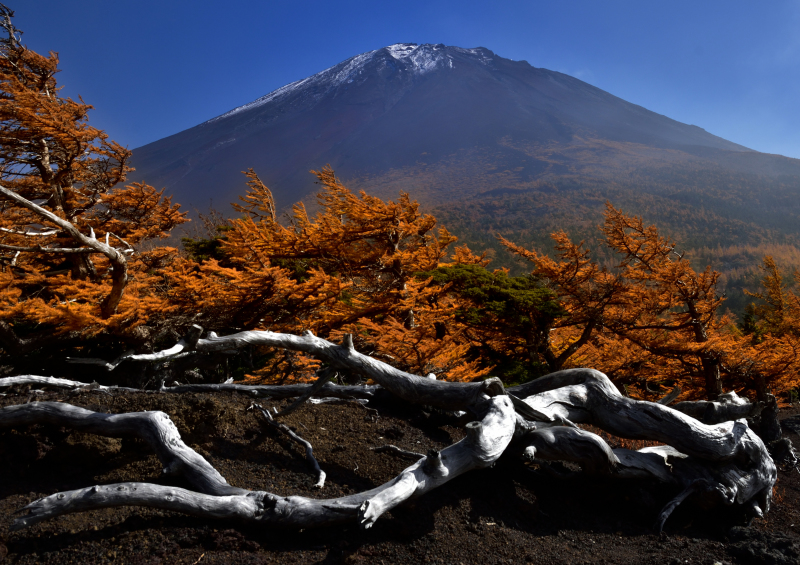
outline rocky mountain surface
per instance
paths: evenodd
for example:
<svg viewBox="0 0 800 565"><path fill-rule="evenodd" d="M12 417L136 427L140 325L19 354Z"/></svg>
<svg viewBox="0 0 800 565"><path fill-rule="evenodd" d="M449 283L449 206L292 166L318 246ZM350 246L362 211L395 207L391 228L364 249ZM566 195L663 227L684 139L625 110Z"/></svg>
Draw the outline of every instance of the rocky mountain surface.
<svg viewBox="0 0 800 565"><path fill-rule="evenodd" d="M346 178L359 178L426 163L470 160L470 155L500 152L523 167L520 181L566 172L569 165L526 153L556 146L565 151L594 146L596 140L633 144L641 151L648 147L694 155L749 152L745 148L627 102L568 75L534 67L524 61L510 61L483 48L467 49L434 45L397 44L356 56L310 77L285 86L261 98L190 129L135 150L134 156L135 176L166 187L182 202L198 205L211 198L224 203L234 198L242 186L240 171L253 166L273 188L279 200L289 201L314 189L308 170L330 164Z"/></svg>

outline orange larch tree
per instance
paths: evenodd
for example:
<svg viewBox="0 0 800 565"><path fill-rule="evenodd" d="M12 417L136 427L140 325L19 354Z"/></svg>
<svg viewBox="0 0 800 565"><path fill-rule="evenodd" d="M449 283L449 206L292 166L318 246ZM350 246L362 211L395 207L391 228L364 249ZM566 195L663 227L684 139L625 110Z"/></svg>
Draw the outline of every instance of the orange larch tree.
<svg viewBox="0 0 800 565"><path fill-rule="evenodd" d="M148 270L164 250L138 254L137 247L143 240L161 237L185 219L176 206L149 185L139 184L114 189L125 179L129 151L109 139L105 133L88 124L89 105L60 96L55 76L58 71L58 57L54 52L45 57L24 47L12 22L13 12L3 6L0 10L0 26L5 35L0 39L0 305L0 346L17 354L31 351L57 338L94 335L107 330L113 335L128 334L147 319L147 312L165 306L144 284Z"/></svg>
<svg viewBox="0 0 800 565"><path fill-rule="evenodd" d="M797 389L800 384L800 298L784 281L784 277L772 256L765 256L762 266L761 290L753 293L746 292L757 301L748 307L741 325L744 335L742 340L749 346L736 359L729 362L744 387L748 386L756 391L759 400L765 400L768 392L779 393ZM795 270L794 277L796 285L800 285L800 274Z"/></svg>
<svg viewBox="0 0 800 565"><path fill-rule="evenodd" d="M574 366L574 357L603 325L607 310L617 299L623 284L618 274L613 273L590 258L590 250L586 249L583 242L575 245L564 231L552 234L558 259L523 248L499 236L499 240L511 251L534 264L533 276L545 281L558 297L565 314L554 321L553 327L548 329L545 339L546 345L544 355L550 371L556 371L569 366Z"/></svg>
<svg viewBox="0 0 800 565"><path fill-rule="evenodd" d="M724 299L716 292L719 274L708 267L702 273L697 273L683 254L677 253L675 244L660 236L655 226L645 226L640 218L628 216L608 204L602 232L607 246L621 257L616 269L624 283L604 322L605 327L619 337L634 344L649 355L664 360L660 378L687 375L704 383L706 395L711 401L723 392L720 371L720 360L735 343L725 330L731 326L731 321L720 315L719 308Z"/></svg>
<svg viewBox="0 0 800 565"><path fill-rule="evenodd" d="M762 290L754 293L748 292L745 293L757 299L758 303L753 305L751 311L759 323L759 332L774 335L791 335L800 336L800 300L784 281L784 277L772 256L767 256L763 259L761 270L763 274L761 281ZM800 274L795 270L794 277L796 281L800 285Z"/></svg>
<svg viewBox="0 0 800 565"><path fill-rule="evenodd" d="M436 219L419 211L419 205L403 193L397 202L386 202L365 193L356 194L348 190L329 167L315 173L322 188L317 197L320 210L312 219L302 203L296 204L288 224L279 223L273 195L252 170L247 172L248 191L236 208L243 216L229 221L222 242L224 261L209 259L199 266L187 261L173 266L170 299L184 309L197 305L201 308L203 326L215 331L229 331L236 328L292 332L311 331L319 335L339 339L346 333L352 334L358 348L391 358L396 366L425 373L443 374L452 379L476 378L487 373L464 360L463 355L468 346L458 328L442 334L440 325L451 318L452 306L440 287L414 276L419 272L436 268L455 238L443 228L436 229ZM307 378L316 365L298 354L289 352L275 356L254 378L286 378L290 367L305 367L305 372L295 377Z"/></svg>
<svg viewBox="0 0 800 565"><path fill-rule="evenodd" d="M731 378L746 348L730 319L720 313L720 307L724 299L717 291L718 274L709 268L699 273L694 270L687 258L675 251L675 244L660 236L655 226L645 226L640 218L628 216L608 204L602 229L605 246L618 258L613 266L606 269L590 258L590 252L581 244L573 244L564 233L554 234L560 258L555 260L500 239L510 250L535 263L534 274L547 280L570 315L554 325L551 340L554 359L558 359L558 366L590 366L603 371L622 382L650 381L680 383L688 392L702 390L709 399L715 399L723 390L721 368L726 367Z"/></svg>

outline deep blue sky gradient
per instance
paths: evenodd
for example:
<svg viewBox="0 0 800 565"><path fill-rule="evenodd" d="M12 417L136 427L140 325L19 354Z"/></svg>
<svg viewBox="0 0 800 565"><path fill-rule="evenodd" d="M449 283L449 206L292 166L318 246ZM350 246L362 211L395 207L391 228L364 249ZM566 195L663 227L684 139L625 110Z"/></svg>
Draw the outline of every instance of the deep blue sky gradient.
<svg viewBox="0 0 800 565"><path fill-rule="evenodd" d="M39 52L58 51L61 59L63 93L95 105L91 124L106 130L116 141L133 148L178 132L251 101L279 87L322 70L356 54L398 42L437 43L467 47L485 46L499 55L572 75L622 98L756 150L800 158L800 0L773 0L761 3L737 0L535 1L344 1L66 0L4 0L14 11L26 45Z"/></svg>

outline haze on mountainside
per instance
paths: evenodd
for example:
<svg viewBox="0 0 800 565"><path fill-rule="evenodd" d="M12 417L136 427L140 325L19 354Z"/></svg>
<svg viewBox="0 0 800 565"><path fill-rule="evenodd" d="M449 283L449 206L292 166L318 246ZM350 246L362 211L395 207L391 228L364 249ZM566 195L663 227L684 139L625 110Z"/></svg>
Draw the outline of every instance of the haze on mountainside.
<svg viewBox="0 0 800 565"><path fill-rule="evenodd" d="M547 246L549 232L562 228L578 237L593 237L604 201L645 217L687 247L715 257L715 267L728 272L729 278L770 252L800 264L797 246L800 241L800 160L755 151L632 104L570 76L503 58L484 48L467 49L440 45L397 44L359 55L188 130L134 150L132 164L137 170L129 177L163 187L186 207L204 210L212 199L217 208L235 201L244 188L243 170L253 167L274 193L279 206L285 208L316 193L315 177L307 172L330 164L351 189L363 189L382 198L395 198L401 190L409 192L466 242L479 249L495 248L494 235L498 232L526 245Z"/></svg>

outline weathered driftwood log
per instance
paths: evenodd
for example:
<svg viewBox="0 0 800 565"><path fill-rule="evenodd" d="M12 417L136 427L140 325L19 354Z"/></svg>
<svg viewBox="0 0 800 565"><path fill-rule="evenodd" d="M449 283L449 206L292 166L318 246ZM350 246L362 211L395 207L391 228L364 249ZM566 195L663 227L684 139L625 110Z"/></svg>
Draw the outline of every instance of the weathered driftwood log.
<svg viewBox="0 0 800 565"><path fill-rule="evenodd" d="M65 379L51 377L30 375L21 375L16 376L0 378L0 388L13 386L32 385L43 386L73 390L95 390L107 392L114 391L120 391L139 392L140 389L112 386L103 386L96 383L86 383Z"/></svg>
<svg viewBox="0 0 800 565"><path fill-rule="evenodd" d="M764 407L763 403L752 403L748 400L737 395L734 391L719 395L718 401L685 401L672 405L672 408L686 414L707 424L712 424L744 418L751 418L759 415Z"/></svg>
<svg viewBox="0 0 800 565"><path fill-rule="evenodd" d="M250 385L231 383L207 384L192 384L172 386L162 386L158 391L171 393L238 392L258 397L277 399L298 398L298 402L312 397L334 399L373 399L385 389L379 385L338 385L327 380L322 379L309 384L267 385ZM764 409L763 403L752 403L732 392L720 396L720 401L686 401L671 405L672 409L682 412L707 424L711 424L744 418L758 417ZM0 378L0 389L11 386L30 385L77 390L96 390L106 392L120 391L131 392L147 392L146 390L127 387L109 386L51 377L32 375L21 375L10 377ZM507 390L514 402L516 410L530 420L548 421L548 417L536 412L534 408L524 403L511 393L522 391L531 392L523 387L514 387ZM658 404L668 405L678 390L657 401ZM283 410L282 416L294 410L296 405Z"/></svg>
<svg viewBox="0 0 800 565"><path fill-rule="evenodd" d="M244 519L306 527L359 519L367 528L383 513L411 497L431 490L466 471L494 463L514 440L510 453L523 453L529 457L577 462L588 471L623 477L650 478L674 485L681 492L660 514L661 526L674 507L693 492L730 504L739 504L755 515L767 512L777 471L762 441L749 429L744 419L709 425L665 405L625 398L603 373L585 368L560 371L506 391L496 378L479 383L448 383L406 373L356 352L348 338L341 347L308 334L302 337L264 332L244 332L223 338L185 339L180 347L148 356L129 356L134 360L146 360L154 355L160 360L185 353L189 349L220 351L246 345L266 345L304 351L326 362L332 370L343 369L367 375L396 396L409 402L451 409L471 409L481 421L467 424L467 438L439 452L432 452L403 471L397 478L376 489L332 500L315 500L234 489L198 455L184 445L166 414L99 415L60 403L37 403L0 410L0 426L49 421L105 434L142 434L140 427L160 428L138 422L160 422L166 431L145 433L168 469L184 473L199 493L154 485L128 484L89 488L46 497L26 507L29 513L16 521L17 528L67 512L118 505L145 505L210 516L236 516ZM612 448L599 436L577 428L576 423L590 423L618 437L658 441L667 444L635 451ZM328 397L345 388L325 383L317 392ZM238 390L237 385L213 385L218 390ZM293 390L294 397L309 392L308 386ZM197 390L194 385L167 390Z"/></svg>
<svg viewBox="0 0 800 565"><path fill-rule="evenodd" d="M108 437L137 437L145 441L155 451L163 466L165 474L181 474L199 491L214 495L242 494L248 491L233 487L201 456L183 442L179 432L167 414L159 411L139 412L113 415L99 413L59 402L34 402L26 404L6 407L0 410L0 427L7 427L46 423L63 426Z"/></svg>
<svg viewBox="0 0 800 565"><path fill-rule="evenodd" d="M86 431L97 430L104 435L137 433L124 425L100 427L94 425L112 418L122 418L125 423L157 421L167 428L168 433L164 442L158 444L159 456L169 461L199 458L206 466L173 465L173 470L184 473L192 484L205 492L199 493L177 488L143 483L125 483L87 488L55 494L35 501L24 508L29 513L16 519L11 527L19 529L52 517L73 512L124 505L147 506L173 510L206 517L234 517L246 520L299 527L321 526L346 521L357 521L368 528L383 514L409 498L423 494L472 469L490 466L504 452L514 433L515 415L512 404L506 395L487 399L487 412L482 421L469 424L464 439L411 465L393 480L372 490L335 499L319 500L295 496L283 497L267 492L251 492L229 486L216 471L172 433L174 427L164 413L136 413L110 416L58 403L34 403L0 409L0 425L15 425L44 421L74 426ZM198 477L198 472L209 476Z"/></svg>
<svg viewBox="0 0 800 565"><path fill-rule="evenodd" d="M163 387L156 391L114 386L103 386L96 383L86 383L65 379L32 375L17 376L0 378L0 388L24 385L32 385L73 390L96 390L106 392L120 391L133 392L157 392L180 393L194 392L198 393L207 392L239 392L257 397L277 399L295 398L305 395L313 388L314 384L268 385L248 385L231 383L209 384L195 384ZM329 382L325 382L322 386L313 392L313 396L324 398L338 398L346 400L355 399L372 399L383 390L381 386L355 385L345 386Z"/></svg>
<svg viewBox="0 0 800 565"><path fill-rule="evenodd" d="M756 516L768 511L777 470L763 442L748 426L745 419L709 425L663 405L624 397L604 374L590 369L573 369L555 373L516 388L517 392L534 392L523 400L539 412L548 415L552 423L560 418L579 423L593 424L610 433L623 438L658 441L669 445L636 451L610 449L601 437L585 432L541 429L525 431L519 441L530 440L528 455L534 455L538 447L543 458L582 462L591 470L604 469L626 476L646 476L704 493L727 504L741 504ZM583 448L574 447L580 441Z"/></svg>
<svg viewBox="0 0 800 565"><path fill-rule="evenodd" d="M611 474L615 472L620 462L610 447L600 436L578 428L555 426L530 429L521 434L517 434L515 441L523 446L523 453L526 458L580 463L584 470L593 473Z"/></svg>
<svg viewBox="0 0 800 565"><path fill-rule="evenodd" d="M170 349L150 354L126 354L110 364L97 359L71 359L72 362L84 362L104 365L111 371L124 361L162 362L191 351L204 352L220 352L252 346L270 346L308 353L328 364L331 368L351 371L373 380L398 397L409 402L451 410L458 410L471 407L482 402L484 396L493 396L503 393L503 386L499 379L488 379L482 382L458 383L444 382L407 373L356 351L351 338L348 334L341 346L315 336L309 330L301 336L264 331L245 331L222 337L215 336L195 341L194 337L203 331L199 326L193 326L193 332Z"/></svg>

